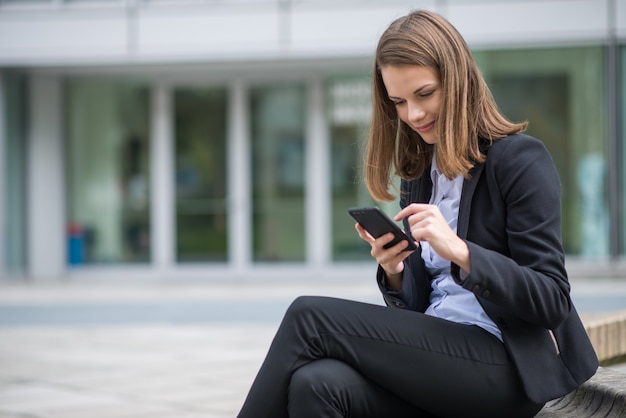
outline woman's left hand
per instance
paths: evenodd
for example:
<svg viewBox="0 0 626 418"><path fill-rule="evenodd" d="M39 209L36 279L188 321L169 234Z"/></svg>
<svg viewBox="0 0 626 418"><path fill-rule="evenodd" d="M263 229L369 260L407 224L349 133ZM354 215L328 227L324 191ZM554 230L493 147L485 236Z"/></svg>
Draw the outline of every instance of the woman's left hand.
<svg viewBox="0 0 626 418"><path fill-rule="evenodd" d="M426 204L412 203L401 210L394 218L397 222L407 217L411 236L417 241L426 241L437 254L443 258L451 261L458 265L469 274L470 269L469 256L469 250L467 245L450 227L437 206Z"/></svg>

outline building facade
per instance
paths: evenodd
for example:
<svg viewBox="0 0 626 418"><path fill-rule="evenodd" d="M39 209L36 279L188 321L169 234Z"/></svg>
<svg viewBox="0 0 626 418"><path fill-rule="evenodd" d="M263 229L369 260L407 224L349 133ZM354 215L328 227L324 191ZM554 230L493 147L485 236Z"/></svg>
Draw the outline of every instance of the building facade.
<svg viewBox="0 0 626 418"><path fill-rule="evenodd" d="M445 1L355 0L0 0L0 276L9 279L57 280L90 278L207 279L373 275L368 247L361 243L346 212L347 207L376 203L393 214L398 204L372 202L362 182L360 168L369 120L372 59L378 37L393 19L417 8L431 9L447 17L465 36L500 107L510 119L530 121L528 132L545 142L560 173L563 189L563 238L571 275L624 276L626 247L624 118L626 94L626 0L449 0Z"/></svg>

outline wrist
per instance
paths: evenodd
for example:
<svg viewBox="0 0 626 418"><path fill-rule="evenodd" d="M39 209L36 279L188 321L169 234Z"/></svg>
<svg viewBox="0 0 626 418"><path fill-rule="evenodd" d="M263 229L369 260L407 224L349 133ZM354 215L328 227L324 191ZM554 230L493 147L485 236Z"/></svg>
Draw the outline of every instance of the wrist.
<svg viewBox="0 0 626 418"><path fill-rule="evenodd" d="M458 244L457 248L454 253L455 253L455 257L452 261L460 267L464 271L468 274L470 271L470 257L469 248L466 242L459 238L458 240Z"/></svg>
<svg viewBox="0 0 626 418"><path fill-rule="evenodd" d="M402 281L403 271L395 273L390 273L383 267L384 276L383 279L383 285L389 290L396 291L400 291L402 286Z"/></svg>

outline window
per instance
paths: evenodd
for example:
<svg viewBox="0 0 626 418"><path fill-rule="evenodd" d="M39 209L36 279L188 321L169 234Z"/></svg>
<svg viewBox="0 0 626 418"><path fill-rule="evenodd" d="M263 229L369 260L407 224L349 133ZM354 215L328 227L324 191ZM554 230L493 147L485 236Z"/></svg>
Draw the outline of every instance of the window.
<svg viewBox="0 0 626 418"><path fill-rule="evenodd" d="M252 159L252 172L253 260L258 261L272 262L283 261L305 261L305 219L304 204L305 182L305 87L297 85L254 86L250 92Z"/></svg>
<svg viewBox="0 0 626 418"><path fill-rule="evenodd" d="M227 205L226 128L227 107L225 89L179 89L174 92L175 120L176 178L176 253L178 261L227 261L227 221L228 209Z"/></svg>
<svg viewBox="0 0 626 418"><path fill-rule="evenodd" d="M618 75L621 89L619 93L619 97L621 114L618 114L617 118L620 125L616 127L618 133L619 141L616 148L620 151L622 157L618 159L621 163L617 168L619 179L621 185L620 194L620 212L619 217L620 229L618 233L620 237L620 243L621 256L626 255L626 169L624 166L626 163L626 46L622 46L620 50L621 54L621 60L620 64L621 74Z"/></svg>
<svg viewBox="0 0 626 418"><path fill-rule="evenodd" d="M13 272L24 270L26 264L25 219L26 209L25 204L26 178L25 174L26 148L26 80L23 75L12 73L5 73L0 80L4 84L5 132L5 144L4 155L5 160L0 163L1 170L0 181L4 181L4 215L7 220L4 225L4 260L6 271Z"/></svg>
<svg viewBox="0 0 626 418"><path fill-rule="evenodd" d="M607 182L607 142L604 76L604 55L602 47L566 48L476 52L475 55L498 104L508 118L518 121L526 120L530 122L527 132L543 141L549 150L559 172L562 185L563 215L562 235L567 254L587 259L607 259L609 252Z"/></svg>
<svg viewBox="0 0 626 418"><path fill-rule="evenodd" d="M149 96L147 88L109 82L73 80L68 82L66 93L67 101L67 161L68 203L67 207L68 261L70 265L98 263L149 262L150 247L149 186Z"/></svg>
<svg viewBox="0 0 626 418"><path fill-rule="evenodd" d="M326 95L331 146L331 154L332 226L332 256L335 261L370 259L369 245L359 238L354 228L354 221L346 213L348 207L372 205L373 201L365 186L362 165L364 148L367 141L369 122L371 115L371 78L354 76L332 80L327 84Z"/></svg>

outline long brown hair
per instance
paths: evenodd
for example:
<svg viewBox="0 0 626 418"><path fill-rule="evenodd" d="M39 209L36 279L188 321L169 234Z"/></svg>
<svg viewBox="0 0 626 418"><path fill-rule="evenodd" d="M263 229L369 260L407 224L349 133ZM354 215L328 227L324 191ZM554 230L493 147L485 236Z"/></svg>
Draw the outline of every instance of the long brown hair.
<svg viewBox="0 0 626 418"><path fill-rule="evenodd" d="M404 179L414 179L420 176L431 161L434 148L422 140L419 134L399 120L394 104L389 98L381 75L381 68L388 66L419 65L434 69L438 76L442 92L442 102L436 128L439 136L437 144L437 163L442 173L451 178L461 174L466 177L474 164L486 160L479 148L479 137L492 141L525 130L527 123L513 123L506 119L499 110L483 78L465 41L456 29L446 20L436 13L420 10L395 20L381 36L376 52L373 79L373 105L365 165L365 180L370 193L376 200L387 201L395 199L389 190L392 183L392 166L396 174Z"/></svg>

